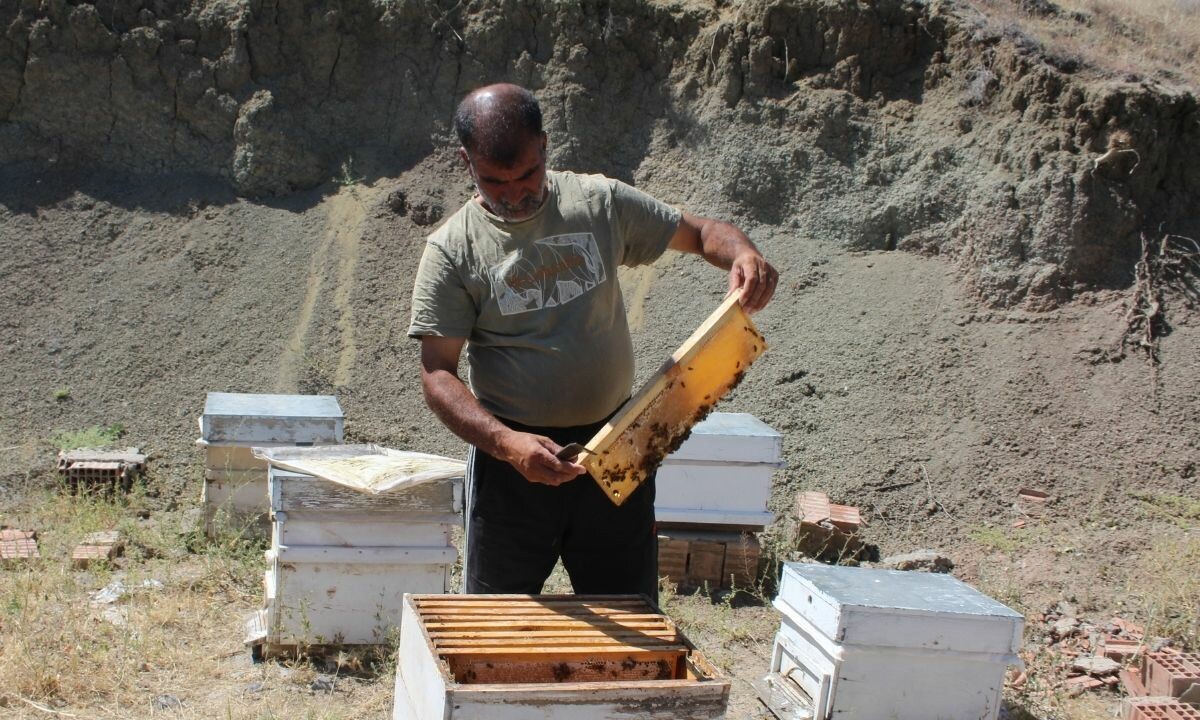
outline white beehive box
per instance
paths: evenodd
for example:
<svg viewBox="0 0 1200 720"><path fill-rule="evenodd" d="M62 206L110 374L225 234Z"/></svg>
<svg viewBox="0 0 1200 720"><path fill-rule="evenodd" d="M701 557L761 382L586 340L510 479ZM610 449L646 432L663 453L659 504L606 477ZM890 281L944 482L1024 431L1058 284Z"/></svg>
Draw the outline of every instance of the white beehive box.
<svg viewBox="0 0 1200 720"><path fill-rule="evenodd" d="M425 482L409 489L377 494L367 493L312 476L272 467L269 472L269 493L271 501L272 541L267 557L265 608L251 619L248 639L275 647L329 644L377 644L387 640L389 632L399 625L404 593L445 593L449 587L450 569L458 557L450 536L451 526L458 523L461 505L460 482L450 480Z"/></svg>
<svg viewBox="0 0 1200 720"><path fill-rule="evenodd" d="M664 524L719 525L760 528L770 523L774 517L767 509L773 473L781 465L782 439L781 434L753 416L745 413L713 413L694 426L688 439L662 463L657 473L655 511L657 521Z"/></svg>
<svg viewBox="0 0 1200 720"><path fill-rule="evenodd" d="M1021 663L1016 655L1021 643L1023 616L949 575L794 563L786 563L774 606L784 615L775 643L769 680L776 688L800 688L796 706L807 705L812 718L846 720L939 720L995 720L999 711L1006 666Z"/></svg>
<svg viewBox="0 0 1200 720"><path fill-rule="evenodd" d="M335 396L227 393L210 392L206 397L204 412L199 419L201 437L197 442L205 449L205 480L202 496L207 531L212 532L215 520L222 512L229 521L240 523L257 519L265 521L268 510L266 462L252 455L252 447L301 446L339 444L343 438L343 414Z"/></svg>
<svg viewBox="0 0 1200 720"><path fill-rule="evenodd" d="M343 413L335 397L327 396L227 393L209 392L207 396L203 415L200 420L202 440L211 443L232 443L248 446L275 443L294 445L340 443L343 439Z"/></svg>

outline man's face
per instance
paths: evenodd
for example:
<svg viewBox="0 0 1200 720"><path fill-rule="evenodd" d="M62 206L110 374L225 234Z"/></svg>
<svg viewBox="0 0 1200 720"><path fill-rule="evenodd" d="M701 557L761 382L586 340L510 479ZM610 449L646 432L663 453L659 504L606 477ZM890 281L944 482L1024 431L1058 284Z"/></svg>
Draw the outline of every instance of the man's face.
<svg viewBox="0 0 1200 720"><path fill-rule="evenodd" d="M541 208L547 196L546 179L546 135L542 135L529 138L516 157L515 161L509 165L496 164L479 155L471 155L460 147L460 156L465 162L483 203L490 212L508 222L518 222L530 218Z"/></svg>

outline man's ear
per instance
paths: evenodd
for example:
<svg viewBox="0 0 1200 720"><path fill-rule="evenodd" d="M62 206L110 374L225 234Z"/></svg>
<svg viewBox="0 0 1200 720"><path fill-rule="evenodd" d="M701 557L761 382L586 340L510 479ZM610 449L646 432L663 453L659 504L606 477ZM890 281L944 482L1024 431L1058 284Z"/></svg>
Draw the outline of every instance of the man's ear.
<svg viewBox="0 0 1200 720"><path fill-rule="evenodd" d="M469 155L465 147L460 146L458 150L458 155L460 159L463 163L465 168L469 171L471 170L471 167Z"/></svg>

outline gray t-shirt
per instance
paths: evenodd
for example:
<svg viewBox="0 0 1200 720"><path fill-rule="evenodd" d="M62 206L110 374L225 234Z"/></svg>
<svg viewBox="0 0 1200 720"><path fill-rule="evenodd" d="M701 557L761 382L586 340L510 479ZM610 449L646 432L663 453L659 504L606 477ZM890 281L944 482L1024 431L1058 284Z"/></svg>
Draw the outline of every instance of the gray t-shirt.
<svg viewBox="0 0 1200 720"><path fill-rule="evenodd" d="M501 417L528 425L559 427L592 423L609 415L630 395L634 368L632 346L616 272L618 265L633 266L652 262L664 252L682 217L679 211L619 181L596 175L548 172L549 199L535 217L516 223L506 222L485 210L475 199L468 202L429 237L416 276L408 335L467 338L468 384L485 409Z"/></svg>

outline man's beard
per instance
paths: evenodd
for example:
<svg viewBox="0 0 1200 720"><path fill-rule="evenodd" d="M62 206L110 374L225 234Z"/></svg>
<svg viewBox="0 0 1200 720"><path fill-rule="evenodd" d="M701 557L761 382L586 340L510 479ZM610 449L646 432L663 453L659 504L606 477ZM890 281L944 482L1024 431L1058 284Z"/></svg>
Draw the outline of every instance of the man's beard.
<svg viewBox="0 0 1200 720"><path fill-rule="evenodd" d="M495 200L487 196L476 184L476 190L480 197L484 199L489 209L496 215L507 222L521 222L534 216L541 208L549 197L548 188L544 185L540 194L527 196L518 203L512 204L499 200Z"/></svg>

